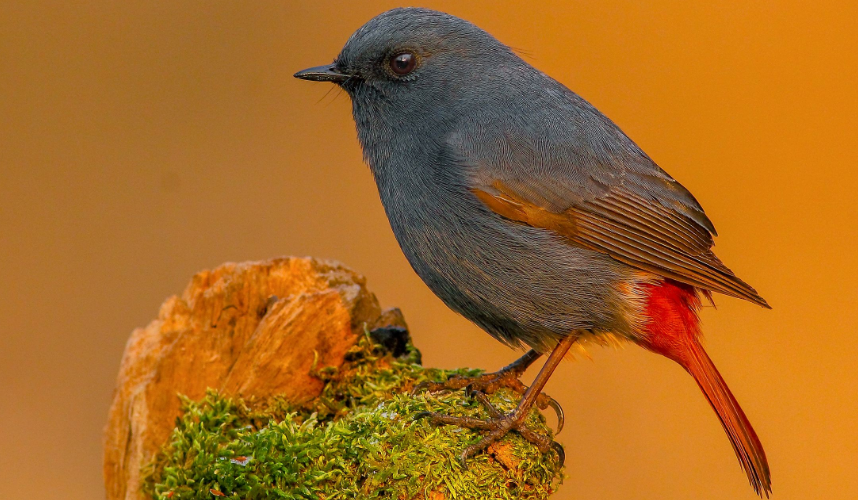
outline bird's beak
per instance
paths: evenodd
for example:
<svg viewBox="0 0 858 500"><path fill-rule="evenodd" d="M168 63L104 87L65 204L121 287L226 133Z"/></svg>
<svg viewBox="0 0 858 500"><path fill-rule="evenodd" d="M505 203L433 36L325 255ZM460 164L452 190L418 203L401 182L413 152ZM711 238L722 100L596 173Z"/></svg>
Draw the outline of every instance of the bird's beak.
<svg viewBox="0 0 858 500"><path fill-rule="evenodd" d="M345 74L336 70L335 65L324 65L303 70L294 74L295 79L296 78L313 81L326 82L341 83L348 79L351 75Z"/></svg>

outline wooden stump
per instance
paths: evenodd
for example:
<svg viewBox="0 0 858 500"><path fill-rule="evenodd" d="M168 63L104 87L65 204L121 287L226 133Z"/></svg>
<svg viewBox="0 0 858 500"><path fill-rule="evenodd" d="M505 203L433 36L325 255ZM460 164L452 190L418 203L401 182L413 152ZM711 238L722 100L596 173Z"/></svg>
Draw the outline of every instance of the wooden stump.
<svg viewBox="0 0 858 500"><path fill-rule="evenodd" d="M109 415L105 439L104 474L108 500L139 499L140 470L165 442L180 413L179 393L195 400L202 398L208 388L215 388L225 395L264 397L276 394L298 404L318 396L325 383L310 374L312 364L336 367L342 365L345 352L354 345L365 328L396 320L392 313L383 316L376 297L365 288L365 278L337 263L309 258L281 258L261 262L229 263L212 270L198 273L180 296L170 297L161 307L158 318L145 327L134 331L126 346Z"/></svg>
<svg viewBox="0 0 858 500"><path fill-rule="evenodd" d="M169 298L162 306L157 320L133 332L124 352L105 436L104 476L108 499L178 498L254 495L263 497L323 497L348 485L358 497L395 498L505 498L509 497L543 499L552 491L562 470L555 456L543 455L513 432L474 460L468 471L460 468L454 457L480 434L451 427L435 428L424 421L414 422L412 416L424 410L462 413L485 419L481 406L460 393L412 396L409 391L422 380L441 380L452 374L469 375L475 371L426 369L419 364L419 352L410 344L404 319L397 309L382 311L375 296L366 289L363 277L337 263L308 258L281 258L268 261L226 265L196 274L182 295ZM294 473L311 482L286 487L268 472L296 466ZM518 395L501 392L491 396L493 403L505 412L514 407ZM536 410L529 419L536 430L550 433ZM301 465L294 464L292 454L315 458ZM280 454L267 452L271 446L282 448ZM283 456L282 445L292 450Z"/></svg>

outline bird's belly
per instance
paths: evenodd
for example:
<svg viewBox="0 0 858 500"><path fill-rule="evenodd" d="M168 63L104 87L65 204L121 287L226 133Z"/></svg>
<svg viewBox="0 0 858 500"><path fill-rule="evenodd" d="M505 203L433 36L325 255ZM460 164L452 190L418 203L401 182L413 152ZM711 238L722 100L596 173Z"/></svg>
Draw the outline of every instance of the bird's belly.
<svg viewBox="0 0 858 500"><path fill-rule="evenodd" d="M547 231L517 224L488 215L465 218L454 217L456 212L449 212L444 216L415 221L391 220L394 232L407 258L419 276L447 305L480 326L498 339L512 345L524 344L542 350L550 349L560 337L579 331L615 331L623 322L624 298L620 296L618 284L628 277L630 268L602 254L569 245Z"/></svg>

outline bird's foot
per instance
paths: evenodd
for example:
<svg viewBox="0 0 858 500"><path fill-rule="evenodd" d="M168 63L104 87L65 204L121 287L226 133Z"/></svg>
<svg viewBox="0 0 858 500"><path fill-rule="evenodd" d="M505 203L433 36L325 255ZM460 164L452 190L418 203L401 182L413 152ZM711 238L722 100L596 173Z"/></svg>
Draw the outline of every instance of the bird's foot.
<svg viewBox="0 0 858 500"><path fill-rule="evenodd" d="M558 455L561 468L565 460L565 453L563 447L548 436L536 432L527 427L525 422L528 411L517 408L508 414L504 414L493 406L484 392L469 389L470 395L479 401L489 414L490 418L485 420L473 417L457 416L451 416L429 411L421 412L415 415L415 419L426 418L434 425L453 425L465 428L484 431L482 439L476 443L465 448L459 458L460 463L465 469L467 459L475 455L503 437L512 430L516 431L526 440L536 446L541 453L545 453L553 449Z"/></svg>
<svg viewBox="0 0 858 500"><path fill-rule="evenodd" d="M510 370L505 368L496 372L490 373L486 373L473 377L466 377L459 375L454 375L442 382L424 381L414 387L414 394L425 391L431 393L445 391L452 391L464 389L470 387L474 390L482 392L486 394L492 394L502 388L508 388L520 394L524 393L526 389L524 385L519 379L522 373L516 370Z"/></svg>
<svg viewBox="0 0 858 500"><path fill-rule="evenodd" d="M464 389L470 394L492 394L503 388L509 389L521 395L525 394L527 387L518 379L526 369L514 363L494 373L485 373L475 377L465 377L458 375L453 376L442 382L424 381L414 387L412 393L427 392L433 393L444 391L452 391ZM555 411L558 421L556 433L562 431L565 421L565 414L559 403L553 398L545 394L539 394L534 403L541 411L550 407Z"/></svg>

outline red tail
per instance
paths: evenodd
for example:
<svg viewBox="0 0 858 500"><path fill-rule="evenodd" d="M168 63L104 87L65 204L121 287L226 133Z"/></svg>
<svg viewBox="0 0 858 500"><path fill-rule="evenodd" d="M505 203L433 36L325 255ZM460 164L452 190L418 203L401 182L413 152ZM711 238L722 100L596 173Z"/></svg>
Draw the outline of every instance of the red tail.
<svg viewBox="0 0 858 500"><path fill-rule="evenodd" d="M699 342L699 321L696 313L701 303L694 287L669 280L660 284L647 286L646 323L646 337L639 343L648 349L676 361L692 375L718 416L729 438L742 467L756 493L768 497L771 492L770 472L763 447L747 418L716 368Z"/></svg>

